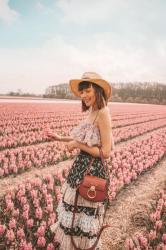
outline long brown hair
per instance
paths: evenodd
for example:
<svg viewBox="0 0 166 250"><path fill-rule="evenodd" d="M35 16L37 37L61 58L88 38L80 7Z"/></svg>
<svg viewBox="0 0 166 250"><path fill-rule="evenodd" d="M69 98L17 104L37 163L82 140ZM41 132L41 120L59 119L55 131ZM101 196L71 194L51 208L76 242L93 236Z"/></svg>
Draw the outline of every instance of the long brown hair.
<svg viewBox="0 0 166 250"><path fill-rule="evenodd" d="M86 89L92 86L94 88L95 92L96 100L96 104L98 109L102 109L105 105L106 102L106 106L108 102L108 98L107 98L105 93L103 89L103 88L92 82L88 81L83 81L79 83L78 90L81 91L84 89ZM82 100L82 110L83 112L88 110L91 107L86 106L86 105ZM105 100L105 104L104 102Z"/></svg>

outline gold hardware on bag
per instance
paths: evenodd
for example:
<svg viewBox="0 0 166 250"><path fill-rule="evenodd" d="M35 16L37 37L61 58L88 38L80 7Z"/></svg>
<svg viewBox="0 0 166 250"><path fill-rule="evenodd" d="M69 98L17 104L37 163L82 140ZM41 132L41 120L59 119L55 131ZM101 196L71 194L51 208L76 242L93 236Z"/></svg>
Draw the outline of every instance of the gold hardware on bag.
<svg viewBox="0 0 166 250"><path fill-rule="evenodd" d="M90 188L90 191L95 191L95 186L92 185Z"/></svg>
<svg viewBox="0 0 166 250"><path fill-rule="evenodd" d="M87 196L91 199L94 199L96 197L96 193L95 186L91 186L88 190L87 192ZM91 193L89 192L93 192L95 194L93 196L89 194Z"/></svg>

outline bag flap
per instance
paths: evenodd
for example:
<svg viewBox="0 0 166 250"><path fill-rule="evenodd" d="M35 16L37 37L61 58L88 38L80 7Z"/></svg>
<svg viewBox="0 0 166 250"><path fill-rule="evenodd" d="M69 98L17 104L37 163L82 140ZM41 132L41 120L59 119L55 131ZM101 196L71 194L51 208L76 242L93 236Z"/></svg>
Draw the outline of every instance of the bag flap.
<svg viewBox="0 0 166 250"><path fill-rule="evenodd" d="M99 177L93 176L88 176L88 175L84 177L82 184L84 187L88 187L95 186L95 189L100 190L105 190L106 186L106 184L107 184L105 179Z"/></svg>

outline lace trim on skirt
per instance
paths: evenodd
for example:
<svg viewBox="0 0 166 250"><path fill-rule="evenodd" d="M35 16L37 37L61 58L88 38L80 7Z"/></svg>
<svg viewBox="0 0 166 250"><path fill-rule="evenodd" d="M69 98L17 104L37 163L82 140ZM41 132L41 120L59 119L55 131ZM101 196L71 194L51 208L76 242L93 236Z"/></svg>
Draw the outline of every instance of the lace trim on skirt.
<svg viewBox="0 0 166 250"><path fill-rule="evenodd" d="M71 237L70 235L66 235L61 227L58 227L56 231L56 233L54 239L55 241L60 243L58 250L75 250L74 246L73 246L71 241ZM96 237L87 240L87 237L81 236L73 236L75 242L77 246L83 249L88 248L92 246L96 240ZM99 241L95 249L93 250L102 250L102 246L101 239L99 239Z"/></svg>
<svg viewBox="0 0 166 250"><path fill-rule="evenodd" d="M103 213L98 216L89 216L87 215L83 212L79 213L75 213L75 217L74 224L73 229L74 227L74 231L78 231L78 227L83 233L87 233L89 234L85 236L92 236L97 233L102 225L103 220L104 210ZM67 211L65 209L63 202L60 202L57 208L58 217L58 221L60 225L68 229L65 230L69 232L68 233L72 232L71 228L73 215L73 212Z"/></svg>

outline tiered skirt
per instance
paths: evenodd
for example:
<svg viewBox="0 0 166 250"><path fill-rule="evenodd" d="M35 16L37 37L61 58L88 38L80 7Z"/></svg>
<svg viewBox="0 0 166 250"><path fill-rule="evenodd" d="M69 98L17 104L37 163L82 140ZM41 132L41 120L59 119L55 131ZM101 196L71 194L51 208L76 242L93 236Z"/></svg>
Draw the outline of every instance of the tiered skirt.
<svg viewBox="0 0 166 250"><path fill-rule="evenodd" d="M97 234L102 226L106 207L108 200L101 202L92 202L84 199L79 194L77 204L77 210L75 216L74 225L72 229L72 221L74 208L74 204L76 192L76 189L83 177L86 170L90 163L92 156L82 150L77 156L70 170L67 178L61 189L62 194L62 198L57 207L58 219L56 223L51 226L51 231L54 232L54 239L59 245L58 250L76 250L72 244L71 239L71 235L73 235L74 240L77 246L78 247L84 249L91 247L97 239ZM90 169L90 175L97 176L106 179L108 178L108 174L105 170L102 163L101 158L96 157L93 162ZM103 246L100 239L95 249L96 250L101 250Z"/></svg>

